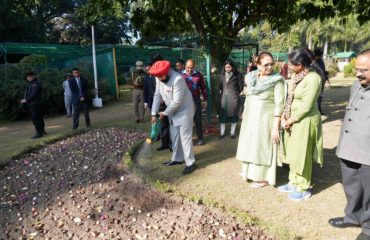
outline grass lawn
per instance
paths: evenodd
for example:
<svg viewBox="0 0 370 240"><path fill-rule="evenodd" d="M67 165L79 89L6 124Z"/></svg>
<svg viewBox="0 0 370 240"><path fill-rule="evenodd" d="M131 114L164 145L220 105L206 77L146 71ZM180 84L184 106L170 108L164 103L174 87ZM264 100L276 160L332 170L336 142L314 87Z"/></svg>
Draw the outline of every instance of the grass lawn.
<svg viewBox="0 0 370 240"><path fill-rule="evenodd" d="M0 165L6 163L10 158L35 147L38 147L57 140L66 136L66 135L77 134L72 131L72 118L67 118L64 116L57 116L55 117L49 117L45 118L45 129L48 134L45 137L37 139L30 139L34 134L35 131L31 121L20 121L8 123L4 122L0 124L0 132L1 136L0 143ZM132 129L139 129L145 131L149 131L149 124L136 124L134 121L133 108L131 103L121 102L114 102L100 109L92 109L90 112L91 123L93 128L114 126ZM83 114L81 112L79 130L84 132L85 124Z"/></svg>

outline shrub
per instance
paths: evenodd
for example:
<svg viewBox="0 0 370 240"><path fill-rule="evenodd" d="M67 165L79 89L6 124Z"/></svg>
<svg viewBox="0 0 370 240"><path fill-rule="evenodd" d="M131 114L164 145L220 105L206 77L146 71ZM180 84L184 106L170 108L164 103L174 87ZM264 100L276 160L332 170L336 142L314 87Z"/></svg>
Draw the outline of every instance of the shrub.
<svg viewBox="0 0 370 240"><path fill-rule="evenodd" d="M334 63L330 65L329 65L327 69L328 74L328 78L330 78L335 77L338 72L339 72L339 68L337 64L338 63Z"/></svg>
<svg viewBox="0 0 370 240"><path fill-rule="evenodd" d="M355 59L354 59L348 63L344 68L344 77L354 77L356 76L355 65Z"/></svg>
<svg viewBox="0 0 370 240"><path fill-rule="evenodd" d="M49 115L53 115L65 112L64 106L64 102L62 82L64 81L66 73L70 73L71 69L67 69L47 68L46 58L43 56L32 55L22 59L20 63L16 64L0 65L0 92L2 97L0 99L0 120L10 120L19 119L27 116L25 109L20 103L20 100L25 96L25 90L27 86L27 82L24 76L25 72L30 71L35 71L39 80L41 81L43 94L43 109L45 114ZM82 76L86 77L88 80L89 95L90 99L94 96L94 84L91 64L81 62L76 65L80 70ZM103 100L111 100L107 96L106 91L107 81L104 79L99 79L99 96L103 96Z"/></svg>

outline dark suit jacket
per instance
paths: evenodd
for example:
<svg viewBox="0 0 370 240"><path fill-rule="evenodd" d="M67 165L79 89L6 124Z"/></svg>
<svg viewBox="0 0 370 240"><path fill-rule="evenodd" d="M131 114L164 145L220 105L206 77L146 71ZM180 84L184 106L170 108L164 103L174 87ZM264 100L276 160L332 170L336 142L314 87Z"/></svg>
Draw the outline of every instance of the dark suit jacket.
<svg viewBox="0 0 370 240"><path fill-rule="evenodd" d="M74 77L69 83L71 91L72 94L71 99L72 104L77 104L80 102L80 98L83 97L85 98L85 102L87 100L88 92L87 79L83 77L80 77L80 80L81 92L78 87L77 81Z"/></svg>
<svg viewBox="0 0 370 240"><path fill-rule="evenodd" d="M41 104L42 94L42 90L40 81L39 81L35 78L32 82L28 82L28 85L25 98L27 102L28 105L37 105Z"/></svg>
<svg viewBox="0 0 370 240"><path fill-rule="evenodd" d="M155 88L156 80L154 76L146 75L144 79L143 85L144 89L144 102L147 103L149 108L152 108L153 98L155 90Z"/></svg>

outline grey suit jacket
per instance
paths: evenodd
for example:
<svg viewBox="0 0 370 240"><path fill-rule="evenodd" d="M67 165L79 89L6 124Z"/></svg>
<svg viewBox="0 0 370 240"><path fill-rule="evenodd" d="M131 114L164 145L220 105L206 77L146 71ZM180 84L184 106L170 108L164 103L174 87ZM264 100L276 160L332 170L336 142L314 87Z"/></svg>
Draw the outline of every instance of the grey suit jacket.
<svg viewBox="0 0 370 240"><path fill-rule="evenodd" d="M351 89L350 99L346 109L346 113L344 118L339 141L336 153L339 158L370 166L370 92L370 86L366 88L361 86L358 80L356 80Z"/></svg>
<svg viewBox="0 0 370 240"><path fill-rule="evenodd" d="M152 115L156 115L159 110L159 108L161 97L165 103L167 107L163 114L169 117L170 122L175 126L181 125L189 121L193 121L194 111L194 103L192 95L185 82L185 81L180 74L170 69L169 75L170 79L166 84L162 82L156 77L156 87L153 100L152 111Z"/></svg>

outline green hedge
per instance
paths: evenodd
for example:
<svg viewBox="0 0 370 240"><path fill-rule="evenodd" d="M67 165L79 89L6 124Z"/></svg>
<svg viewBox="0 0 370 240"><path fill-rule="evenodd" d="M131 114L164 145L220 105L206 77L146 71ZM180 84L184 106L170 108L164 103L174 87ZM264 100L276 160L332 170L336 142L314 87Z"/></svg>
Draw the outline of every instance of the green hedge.
<svg viewBox="0 0 370 240"><path fill-rule="evenodd" d="M0 101L0 120L9 120L20 119L28 116L26 109L24 109L20 103L20 101L24 96L25 90L27 86L27 82L24 76L25 72L32 71L36 72L37 78L42 82L43 96L43 108L45 115L54 115L66 112L65 111L64 104L64 99L62 83L65 78L65 74L70 73L71 69L48 68L46 56L32 55L22 59L20 63L14 64L0 65L0 92L1 96ZM80 62L77 67L80 69L81 75L88 79L89 94L92 99L94 94L93 90L94 86L93 80L91 63L86 63ZM103 100L107 100L105 90L107 85L105 79L99 79L99 95L102 96Z"/></svg>
<svg viewBox="0 0 370 240"><path fill-rule="evenodd" d="M354 77L356 76L355 65L355 59L354 59L348 63L344 68L344 77Z"/></svg>

